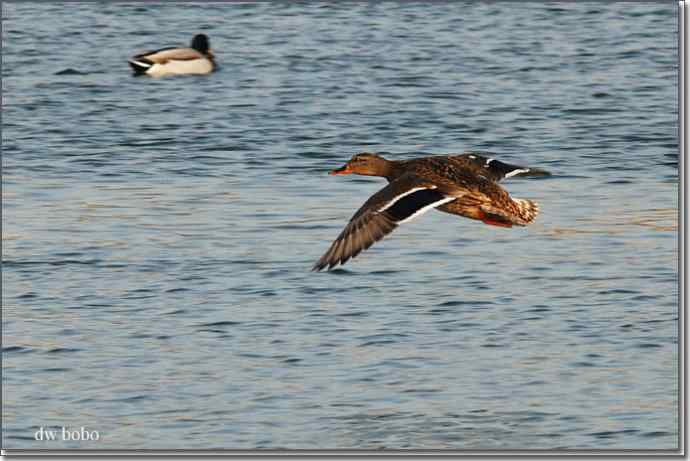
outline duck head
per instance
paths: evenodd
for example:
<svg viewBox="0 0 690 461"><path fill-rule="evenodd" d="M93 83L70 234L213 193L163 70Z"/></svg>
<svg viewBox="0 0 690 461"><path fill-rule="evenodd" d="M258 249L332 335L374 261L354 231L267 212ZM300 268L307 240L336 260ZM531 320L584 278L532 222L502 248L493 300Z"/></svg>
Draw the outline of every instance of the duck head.
<svg viewBox="0 0 690 461"><path fill-rule="evenodd" d="M201 53L206 55L213 56L213 54L210 49L209 38L204 34L198 34L193 37L191 44L191 48L195 49Z"/></svg>
<svg viewBox="0 0 690 461"><path fill-rule="evenodd" d="M330 175L350 174L354 174L374 176L386 176L390 168L389 161L379 155L372 153L363 152L355 155L343 166L330 172Z"/></svg>

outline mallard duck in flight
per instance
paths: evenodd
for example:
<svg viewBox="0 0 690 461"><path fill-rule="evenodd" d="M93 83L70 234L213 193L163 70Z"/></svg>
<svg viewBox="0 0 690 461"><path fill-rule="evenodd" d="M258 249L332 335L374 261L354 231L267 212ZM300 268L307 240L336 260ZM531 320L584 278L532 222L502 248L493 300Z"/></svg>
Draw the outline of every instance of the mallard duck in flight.
<svg viewBox="0 0 690 461"><path fill-rule="evenodd" d="M459 155L433 156L400 161L388 160L374 153L362 153L355 155L342 167L332 171L330 175L353 174L385 177L389 184L370 197L354 215L341 233L322 257L317 261L312 270L317 271L343 264L384 237L400 225L434 208L441 211L481 221L486 224L503 227L525 226L533 222L539 211L537 204L530 200L512 198L497 182L515 176L545 176L550 174L544 170L511 165L474 152L469 152Z"/></svg>

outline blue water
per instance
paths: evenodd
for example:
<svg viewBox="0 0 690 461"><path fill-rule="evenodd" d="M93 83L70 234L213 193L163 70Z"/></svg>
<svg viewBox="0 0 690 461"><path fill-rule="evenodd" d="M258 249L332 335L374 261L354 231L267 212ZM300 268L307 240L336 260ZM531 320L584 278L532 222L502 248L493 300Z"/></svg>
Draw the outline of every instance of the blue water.
<svg viewBox="0 0 690 461"><path fill-rule="evenodd" d="M677 15L675 3L351 3L334 5L297 3L217 4L50 4L2 2L3 448L157 448L672 449L678 446L678 258ZM336 272L309 272L357 208L386 182L378 178L326 175L358 151L374 151L396 160L469 149L490 150L502 161L550 169L552 177L505 181L511 195L538 201L542 213L530 227L505 229L433 211L402 227ZM197 31L207 33L221 69L209 76L155 79L132 77L125 60L132 54L161 46L185 45ZM98 430L99 441L35 441L40 427Z"/></svg>

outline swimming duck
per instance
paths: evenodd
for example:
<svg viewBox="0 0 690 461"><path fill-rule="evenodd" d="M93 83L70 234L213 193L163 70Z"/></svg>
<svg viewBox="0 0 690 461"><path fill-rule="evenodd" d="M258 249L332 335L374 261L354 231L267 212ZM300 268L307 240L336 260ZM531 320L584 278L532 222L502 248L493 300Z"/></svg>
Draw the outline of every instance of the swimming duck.
<svg viewBox="0 0 690 461"><path fill-rule="evenodd" d="M215 69L214 55L210 49L208 37L204 34L198 34L193 37L190 48L181 48L169 47L136 55L127 61L136 75L147 74L153 76L203 74L208 74Z"/></svg>
<svg viewBox="0 0 690 461"><path fill-rule="evenodd" d="M367 152L354 155L343 167L331 171L330 175L353 174L384 177L389 181L388 185L370 197L354 215L341 233L322 257L317 261L312 270L317 271L343 264L391 232L401 224L407 222L433 208L449 213L481 221L486 224L503 227L526 226L534 220L539 211L537 204L529 200L512 198L497 182L515 176L545 176L550 174L541 169L516 166L499 161L476 152L469 152L459 155L433 156L401 161L388 160L377 154Z"/></svg>

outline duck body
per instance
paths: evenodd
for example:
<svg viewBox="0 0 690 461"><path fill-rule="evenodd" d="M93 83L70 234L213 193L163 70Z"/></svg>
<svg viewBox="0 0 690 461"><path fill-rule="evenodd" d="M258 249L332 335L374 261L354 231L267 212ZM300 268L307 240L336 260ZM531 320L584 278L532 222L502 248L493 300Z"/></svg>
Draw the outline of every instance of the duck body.
<svg viewBox="0 0 690 461"><path fill-rule="evenodd" d="M505 163L475 152L469 152L458 155L435 156L399 161L392 161L371 153L357 154L344 166L330 173L334 175L350 173L385 177L390 183L371 197L356 213L329 249L313 267L316 271L342 264L391 232L399 225L409 221L433 208L444 212L482 221L486 224L503 227L525 226L531 223L539 212L538 207L533 201L513 198L497 183L503 179L515 176L542 176L550 174L542 169L521 167Z"/></svg>
<svg viewBox="0 0 690 461"><path fill-rule="evenodd" d="M508 228L514 225L525 226L532 222L538 213L538 207L533 202L512 198L507 191L497 184L500 180L517 175L541 175L546 172L532 168L524 168L508 164L474 153L457 155L426 157L409 161L404 161L397 167L398 171L408 172L413 171L413 175L427 178L451 195L462 194L447 203L440 204L437 209L445 212L483 221L484 223Z"/></svg>
<svg viewBox="0 0 690 461"><path fill-rule="evenodd" d="M213 72L216 67L213 54L209 46L208 36L199 33L193 39L190 47L182 48L169 47L134 55L128 62L135 75L148 75L156 77L171 75L201 75Z"/></svg>

